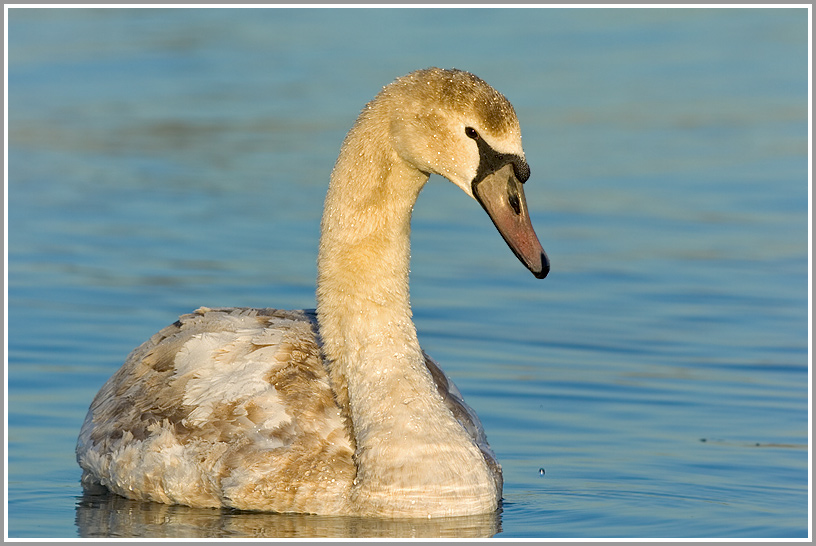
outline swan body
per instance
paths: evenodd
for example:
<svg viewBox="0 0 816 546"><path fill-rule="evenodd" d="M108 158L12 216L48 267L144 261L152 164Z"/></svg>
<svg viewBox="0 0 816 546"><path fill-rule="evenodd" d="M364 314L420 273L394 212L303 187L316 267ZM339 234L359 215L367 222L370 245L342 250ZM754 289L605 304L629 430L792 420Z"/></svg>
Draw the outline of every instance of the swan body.
<svg viewBox="0 0 816 546"><path fill-rule="evenodd" d="M411 210L431 172L448 178L481 204L518 258L539 278L546 276L550 265L530 223L522 186L529 176L516 115L508 100L476 76L463 71L432 68L414 72L388 85L365 107L345 139L331 177L324 208L319 249L316 312L267 309L201 309L181 317L133 351L93 400L77 442L77 457L86 487L101 485L125 497L194 506L284 512L391 517L430 517L480 514L495 510L502 496L501 468L489 446L480 422L451 381L421 349L411 317L408 282Z"/></svg>

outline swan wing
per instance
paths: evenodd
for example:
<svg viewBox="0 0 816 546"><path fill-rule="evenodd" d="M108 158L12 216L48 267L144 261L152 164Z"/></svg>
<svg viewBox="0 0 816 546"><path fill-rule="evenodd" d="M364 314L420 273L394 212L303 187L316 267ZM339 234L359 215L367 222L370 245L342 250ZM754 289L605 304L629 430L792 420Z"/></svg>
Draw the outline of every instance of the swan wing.
<svg viewBox="0 0 816 546"><path fill-rule="evenodd" d="M201 309L165 328L132 352L121 369L104 385L92 403L78 439L77 454L85 485L102 484L116 493L132 498L198 506L228 506L244 509L314 512L332 511L331 499L342 499L353 478L352 448L346 423L334 399L317 341L315 316L312 312L265 309Z"/></svg>
<svg viewBox="0 0 816 546"><path fill-rule="evenodd" d="M461 393L452 380L430 356L423 351L426 365L448 410L452 413L461 426L465 429L474 442L478 446L487 465L490 470L497 485L498 491L502 490L503 481L501 465L488 443L484 428L475 411L465 402Z"/></svg>

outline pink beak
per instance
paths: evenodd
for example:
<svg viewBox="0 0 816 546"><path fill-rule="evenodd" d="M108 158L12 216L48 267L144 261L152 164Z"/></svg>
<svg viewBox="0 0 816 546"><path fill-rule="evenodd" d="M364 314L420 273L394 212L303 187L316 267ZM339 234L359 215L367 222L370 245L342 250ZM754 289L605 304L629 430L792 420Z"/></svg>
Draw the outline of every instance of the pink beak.
<svg viewBox="0 0 816 546"><path fill-rule="evenodd" d="M486 176L473 186L473 194L491 218L496 227L513 252L536 277L542 279L548 275L550 267L549 260L539 241L531 223L522 184L517 177L512 163L508 163L501 168Z"/></svg>

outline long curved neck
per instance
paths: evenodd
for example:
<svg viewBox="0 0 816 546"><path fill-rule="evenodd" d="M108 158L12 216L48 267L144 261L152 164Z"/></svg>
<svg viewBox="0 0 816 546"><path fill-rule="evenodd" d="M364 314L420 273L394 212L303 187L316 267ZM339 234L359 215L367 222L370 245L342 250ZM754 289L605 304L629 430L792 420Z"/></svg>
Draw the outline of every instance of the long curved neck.
<svg viewBox="0 0 816 546"><path fill-rule="evenodd" d="M317 312L323 347L336 397L350 424L356 447L357 476L354 494L375 513L393 510L394 515L414 513L421 503L436 507L444 496L454 510L474 510L470 500L452 502L451 496L475 497L489 509L497 501L492 479L487 476L481 454L444 404L428 371L411 316L408 285L410 253L410 224L412 207L429 176L403 161L389 148L374 149L373 143L388 143L387 125L363 114L347 137L332 174L325 204L318 261Z"/></svg>
<svg viewBox="0 0 816 546"><path fill-rule="evenodd" d="M364 419L356 409L354 398L362 398L373 385L356 379L373 376L379 366L379 377L383 374L383 364L380 360L386 358L422 362L422 357L411 315L408 283L410 254L410 223L413 206L428 176L407 164L389 149L372 149L370 142L388 142L386 128L362 115L347 137L333 171L324 208L318 259L317 311L324 351L330 366L330 374L342 408L347 406L356 428ZM350 400L348 394L350 388L356 395ZM385 370L394 368L393 362Z"/></svg>

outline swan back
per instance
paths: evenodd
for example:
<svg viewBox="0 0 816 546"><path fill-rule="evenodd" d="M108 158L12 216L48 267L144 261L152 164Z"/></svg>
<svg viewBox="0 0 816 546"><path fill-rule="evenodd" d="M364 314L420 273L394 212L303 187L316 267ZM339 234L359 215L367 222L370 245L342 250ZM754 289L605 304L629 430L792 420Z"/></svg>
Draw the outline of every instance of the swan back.
<svg viewBox="0 0 816 546"><path fill-rule="evenodd" d="M228 506L244 509L332 513L347 511L348 488L354 475L350 434L329 386L316 337L313 313L260 309L202 309L183 316L132 352L118 372L104 385L92 403L79 437L77 451L85 481L96 482L127 497L197 506ZM311 478L293 480L296 475Z"/></svg>

